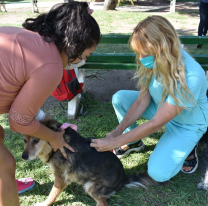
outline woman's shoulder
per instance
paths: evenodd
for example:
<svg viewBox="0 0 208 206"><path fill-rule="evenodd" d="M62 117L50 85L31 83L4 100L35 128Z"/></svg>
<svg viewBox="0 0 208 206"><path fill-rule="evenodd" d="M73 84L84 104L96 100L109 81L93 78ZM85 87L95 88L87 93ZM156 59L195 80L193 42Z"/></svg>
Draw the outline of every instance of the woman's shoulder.
<svg viewBox="0 0 208 206"><path fill-rule="evenodd" d="M4 27L0 27L0 31L1 37L3 39L5 43L10 42L9 46L18 46L19 50L18 51L25 55L29 55L34 58L37 57L46 61L50 61L48 63L56 61L60 62L60 55L58 50L54 42L46 42L43 36L40 35L36 32L30 31L23 28L6 26Z"/></svg>
<svg viewBox="0 0 208 206"><path fill-rule="evenodd" d="M12 65L11 70L19 74L23 72L26 76L27 79L36 69L45 67L44 66L48 67L53 68L53 64L59 71L63 70L62 60L59 51L56 46L54 42L46 42L42 36L35 32L30 31L22 28L14 27L0 27L0 35L3 40L4 41L0 41L0 45L1 49L0 52L4 57L4 62L8 61L15 62L15 64L10 64ZM13 59L10 57L13 56ZM0 58L1 60L1 55Z"/></svg>
<svg viewBox="0 0 208 206"><path fill-rule="evenodd" d="M44 38L44 37L39 35L38 33L26 30L27 29L23 29L17 36L17 40L22 49L22 51L27 58L31 60L31 59L41 66L43 64L62 64L62 62L59 50L57 48L54 42L47 42Z"/></svg>
<svg viewBox="0 0 208 206"><path fill-rule="evenodd" d="M4 34L9 33L10 33L13 34L11 33L16 34L18 32L22 31L23 29L19 27L7 26L1 26L0 29L0 33L6 33Z"/></svg>

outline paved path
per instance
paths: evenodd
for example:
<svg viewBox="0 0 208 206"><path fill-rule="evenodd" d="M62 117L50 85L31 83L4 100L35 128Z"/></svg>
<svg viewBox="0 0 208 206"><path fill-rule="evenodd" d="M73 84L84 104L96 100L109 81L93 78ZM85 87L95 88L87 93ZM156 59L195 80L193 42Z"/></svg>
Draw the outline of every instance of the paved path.
<svg viewBox="0 0 208 206"><path fill-rule="evenodd" d="M167 8L170 6L147 6L135 5L131 5L129 1L129 5L125 6L118 6L117 5L116 10L121 11L148 11L160 9ZM94 9L95 10L102 10L104 5L104 2L94 2L90 3L90 8Z"/></svg>
<svg viewBox="0 0 208 206"><path fill-rule="evenodd" d="M147 6L141 5L131 5L131 4L129 0L129 5L122 6L118 6L117 5L116 10L121 11L137 11L144 12L156 10L164 9L164 8L169 10L170 6L169 4L165 5L158 6L160 5L154 6L156 5L145 5ZM56 4L58 3L62 3L65 1L63 0L57 0L57 1L39 2L38 3L38 7L41 8L50 8ZM29 3L19 3L15 4L8 4L7 3L6 8L26 8L31 7L31 4ZM104 5L104 2L90 2L90 8L94 9L95 10L102 10ZM182 4L186 4L186 2L182 3L180 1L180 5L177 5L176 3L176 7L181 6ZM144 0L140 0L140 2L144 2Z"/></svg>
<svg viewBox="0 0 208 206"><path fill-rule="evenodd" d="M165 8L169 8L169 4L168 6L148 6L134 5L134 6L130 4L130 2L129 1L129 5L123 6L118 6L117 5L116 10L121 11L148 11L161 9ZM41 8L50 8L56 4L58 3L62 3L63 1L61 0L60 1L38 2L38 7ZM15 4L8 4L7 3L6 8L26 8L31 7L31 4L27 3L19 3ZM89 7L95 10L102 10L103 8L104 2L91 2Z"/></svg>
<svg viewBox="0 0 208 206"><path fill-rule="evenodd" d="M29 3L16 3L18 4L12 3L14 4L6 4L6 8L22 8L31 7L31 4ZM45 8L49 7L49 8L58 3L62 3L64 1L54 1L50 2L38 2L38 7L43 7L43 8L47 7Z"/></svg>

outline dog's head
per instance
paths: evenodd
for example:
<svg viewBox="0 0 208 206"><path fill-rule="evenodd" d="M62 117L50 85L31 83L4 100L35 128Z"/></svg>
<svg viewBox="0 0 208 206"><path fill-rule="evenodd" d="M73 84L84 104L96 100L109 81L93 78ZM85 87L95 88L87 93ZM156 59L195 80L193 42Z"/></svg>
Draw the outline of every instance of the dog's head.
<svg viewBox="0 0 208 206"><path fill-rule="evenodd" d="M49 145L47 141L33 137L32 137L28 135L24 135L23 138L25 145L24 150L22 154L22 158L25 160L32 160L36 158L37 156L44 161L44 162L48 160L49 156L52 151L52 147ZM57 132L61 125L60 123L54 120L50 120L46 122L44 122L44 125Z"/></svg>
<svg viewBox="0 0 208 206"><path fill-rule="evenodd" d="M22 154L22 158L25 160L32 160L36 158L38 156L43 155L41 154L45 152L44 151L45 149L47 153L50 146L47 141L43 140L33 137L26 135L24 135L23 138L25 145L24 150ZM47 148L48 148L47 151L46 148Z"/></svg>

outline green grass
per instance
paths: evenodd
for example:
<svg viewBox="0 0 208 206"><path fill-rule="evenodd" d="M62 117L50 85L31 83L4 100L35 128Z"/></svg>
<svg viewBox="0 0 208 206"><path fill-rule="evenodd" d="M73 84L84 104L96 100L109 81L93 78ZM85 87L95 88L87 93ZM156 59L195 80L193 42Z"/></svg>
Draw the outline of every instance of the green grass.
<svg viewBox="0 0 208 206"><path fill-rule="evenodd" d="M124 188L115 195L108 201L110 206L131 206L146 205L150 206L175 205L185 206L208 205L207 192L198 190L196 186L200 179L200 172L198 169L197 172L191 175L187 175L180 173L173 177L169 183L163 186L155 187L150 187L146 190L140 188L132 189ZM20 134L14 133L9 130L8 115L0 115L0 123L5 128L6 134L5 144L15 157L17 164L16 177L19 178L29 176L35 179L36 183L34 189L20 195L21 206L25 206L32 205L38 201L43 201L48 196L53 184L53 176L48 166L44 164L38 159L28 162L22 160L21 155L24 145ZM105 137L106 133L112 130L117 126L118 122L111 103L100 103L86 94L85 97L85 109L89 113L85 116L79 116L74 120L67 120L65 112L58 106L46 111L47 114L61 122L69 122L78 125L78 132L85 137L90 137L101 138ZM164 128L154 134L147 137L143 140L146 146L145 150L140 153L133 153L121 160L127 174L135 174L139 172L143 172L147 170L147 164L149 157L158 141L160 137L166 129ZM81 186L73 183L72 185L68 186L58 199L54 205L87 206L95 205L94 200L86 194ZM147 120L139 119L136 124L141 124ZM67 107L67 102L63 102L64 106Z"/></svg>
<svg viewBox="0 0 208 206"><path fill-rule="evenodd" d="M200 170L197 170L193 175L186 175L182 173L177 174L167 185L156 187L150 187L146 190L140 188L134 189L129 189L125 188L115 194L109 201L109 206L141 206L145 205L150 206L203 206L208 205L208 192L198 190L196 186L200 179ZM21 206L34 205L37 201L42 202L48 195L52 187L54 179L49 167L37 159L29 162L23 161L21 155L24 145L20 134L11 131L9 127L8 114L0 115L0 124L5 128L5 144L14 156L17 162L16 178L27 177L31 177L35 179L36 183L34 189L20 195ZM78 116L77 119L69 121L66 117L66 112L62 110L59 106L51 108L45 111L50 117L62 122L69 122L77 125L79 133L85 137L103 138L109 132L114 129L118 124L116 116L111 103L99 103L86 94L85 97L86 101L85 105L85 109L89 113L85 116ZM138 12L96 11L92 14L100 25L102 34L112 34L116 33L117 27L123 27L127 35L132 33L125 29L125 25L133 25L148 16L150 14ZM138 154L133 153L121 160L127 174L133 174L139 172L147 171L147 164L149 157L158 141L160 137L164 132L165 128L154 134L147 137L143 140L146 146L145 150ZM72 184L63 192L54 205L75 206L90 206L95 205L94 200L85 193L82 187L76 184ZM0 26L6 25L13 26L21 26L22 22L27 18L36 16L39 14L32 14L29 7L28 11L24 11L20 12L20 10L9 12L4 12L0 13ZM104 44L97 47L96 52L131 52L127 45L108 45ZM167 18L183 22L189 20L196 13L177 13L173 14L164 14ZM201 49L196 49L194 45L186 45L186 49L191 53L207 53L208 44ZM10 22L5 24L5 19L11 17L11 14L15 18ZM136 124L141 124L146 121L140 118ZM67 102L62 103L67 107ZM41 1L48 1L46 0L38 0ZM179 34L184 36L184 33Z"/></svg>

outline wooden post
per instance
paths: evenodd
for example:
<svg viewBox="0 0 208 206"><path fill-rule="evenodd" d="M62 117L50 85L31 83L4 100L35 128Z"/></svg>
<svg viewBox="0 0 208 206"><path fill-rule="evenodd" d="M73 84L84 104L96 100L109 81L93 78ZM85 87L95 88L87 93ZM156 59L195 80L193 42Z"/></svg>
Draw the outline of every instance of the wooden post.
<svg viewBox="0 0 208 206"><path fill-rule="evenodd" d="M175 10L176 0L171 0L170 3L170 13L175 13Z"/></svg>
<svg viewBox="0 0 208 206"><path fill-rule="evenodd" d="M29 0L31 1L32 13L34 13L34 0Z"/></svg>
<svg viewBox="0 0 208 206"><path fill-rule="evenodd" d="M3 7L5 12L6 12L6 5L5 7L4 1L0 1L0 13L2 11L1 8L2 7Z"/></svg>

